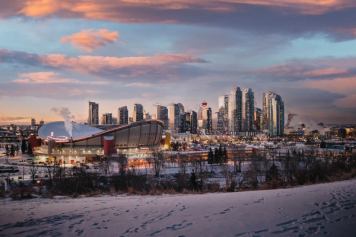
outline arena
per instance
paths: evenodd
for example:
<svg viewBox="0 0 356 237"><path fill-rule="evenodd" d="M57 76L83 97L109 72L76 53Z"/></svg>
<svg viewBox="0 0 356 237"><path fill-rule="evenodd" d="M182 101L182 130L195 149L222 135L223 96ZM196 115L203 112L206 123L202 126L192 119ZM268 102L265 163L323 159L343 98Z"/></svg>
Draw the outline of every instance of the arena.
<svg viewBox="0 0 356 237"><path fill-rule="evenodd" d="M35 147L34 150L35 159L37 163L48 163L55 159L58 163L73 164L84 163L101 159L105 157L115 156L117 154L123 154L132 159L138 158L141 159L150 156L161 144L163 128L163 122L155 120L148 120L128 124L130 125L119 126L106 130L100 129L86 125L78 124L73 122L68 125L64 122L54 122L46 124L40 128L38 134L41 141L41 146Z"/></svg>

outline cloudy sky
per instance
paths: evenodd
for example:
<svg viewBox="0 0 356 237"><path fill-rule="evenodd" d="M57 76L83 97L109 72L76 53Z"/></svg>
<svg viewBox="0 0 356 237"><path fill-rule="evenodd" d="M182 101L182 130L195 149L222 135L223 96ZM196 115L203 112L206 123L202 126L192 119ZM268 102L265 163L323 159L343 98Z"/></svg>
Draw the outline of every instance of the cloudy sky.
<svg viewBox="0 0 356 237"><path fill-rule="evenodd" d="M270 89L284 97L287 113L297 113L301 121L356 123L356 0L196 0L66 0L0 0L0 123L28 121L30 116L48 121L58 119L52 107L68 107L77 120L86 120L88 101L92 100L100 103L100 113L111 112L116 116L117 107L141 102L147 111L152 113L154 104L159 103L164 105L174 102L182 102L187 109L197 109L201 101L206 100L216 112L218 96L228 93L234 86L254 88L257 106L261 106L261 93Z"/></svg>

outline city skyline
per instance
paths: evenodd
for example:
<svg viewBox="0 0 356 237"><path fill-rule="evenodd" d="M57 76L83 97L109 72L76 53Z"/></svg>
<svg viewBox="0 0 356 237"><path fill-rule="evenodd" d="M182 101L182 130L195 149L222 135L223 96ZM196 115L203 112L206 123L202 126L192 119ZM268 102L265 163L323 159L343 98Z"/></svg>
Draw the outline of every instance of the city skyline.
<svg viewBox="0 0 356 237"><path fill-rule="evenodd" d="M286 105L286 113L298 114L297 118L300 122L351 123L356 122L356 78L355 74L356 24L356 4L343 1L304 1L297 3L290 1L191 1L179 0L173 4L168 1L88 1L86 6L83 2L50 0L40 1L4 1L0 2L0 71L0 124L15 123L29 123L33 116L36 120L55 121L61 118L54 108L68 108L75 120L85 122L88 118L87 101L94 101L100 105L99 120L104 113L110 113L117 118L118 108L127 105L131 115L135 103L142 104L147 113L154 114L156 103L166 106L172 103L182 103L186 111L193 110L197 111L202 101L207 101L213 112L213 117L218 110L218 97L229 93L232 87L253 88L257 108L262 108L262 94L267 91L274 91L280 95Z"/></svg>

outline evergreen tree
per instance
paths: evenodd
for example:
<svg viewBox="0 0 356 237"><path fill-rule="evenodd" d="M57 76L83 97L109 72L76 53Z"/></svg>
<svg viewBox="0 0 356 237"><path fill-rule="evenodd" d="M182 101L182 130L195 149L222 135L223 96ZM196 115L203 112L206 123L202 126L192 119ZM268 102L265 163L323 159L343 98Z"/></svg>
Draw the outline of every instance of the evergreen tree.
<svg viewBox="0 0 356 237"><path fill-rule="evenodd" d="M27 148L27 144L25 143L27 143L25 139L23 139L21 143L21 152L24 154L26 152Z"/></svg>
<svg viewBox="0 0 356 237"><path fill-rule="evenodd" d="M266 180L269 181L275 180L279 180L280 176L279 171L277 166L273 163L273 164L269 170L268 171L266 175Z"/></svg>
<svg viewBox="0 0 356 237"><path fill-rule="evenodd" d="M6 155L9 156L10 154L10 148L7 143L5 147L6 151Z"/></svg>
<svg viewBox="0 0 356 237"><path fill-rule="evenodd" d="M13 156L11 157L15 156L15 146L13 145L11 145L10 150L10 156Z"/></svg>
<svg viewBox="0 0 356 237"><path fill-rule="evenodd" d="M195 172L193 168L192 173L190 179L191 185L194 191L195 190L197 189L197 185Z"/></svg>
<svg viewBox="0 0 356 237"><path fill-rule="evenodd" d="M218 150L219 163L223 163L224 161L223 153L222 146L220 143Z"/></svg>
<svg viewBox="0 0 356 237"><path fill-rule="evenodd" d="M222 152L223 162L226 163L227 163L228 159L226 147L225 146Z"/></svg>
<svg viewBox="0 0 356 237"><path fill-rule="evenodd" d="M29 155L33 155L33 152L31 144L30 144L28 141L27 152Z"/></svg>
<svg viewBox="0 0 356 237"><path fill-rule="evenodd" d="M221 157L220 156L217 148L215 148L214 151L214 159L213 163L221 163Z"/></svg>
<svg viewBox="0 0 356 237"><path fill-rule="evenodd" d="M209 148L208 159L208 164L212 164L214 160L214 156L213 152L211 148Z"/></svg>

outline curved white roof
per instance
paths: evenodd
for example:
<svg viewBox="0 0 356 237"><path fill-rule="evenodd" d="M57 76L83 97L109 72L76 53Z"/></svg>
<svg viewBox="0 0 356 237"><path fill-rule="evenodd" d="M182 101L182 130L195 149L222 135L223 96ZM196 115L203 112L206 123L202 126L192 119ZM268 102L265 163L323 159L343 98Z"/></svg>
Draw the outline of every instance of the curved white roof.
<svg viewBox="0 0 356 237"><path fill-rule="evenodd" d="M49 137L51 137L56 140L57 139L69 139L71 136L73 140L74 139L77 139L93 135L102 132L103 130L93 127L86 125L73 122L72 123L72 136L68 132L65 127L65 123L63 121L60 121L56 122L52 122L45 124L41 126L38 132L38 136L42 139L46 139Z"/></svg>

